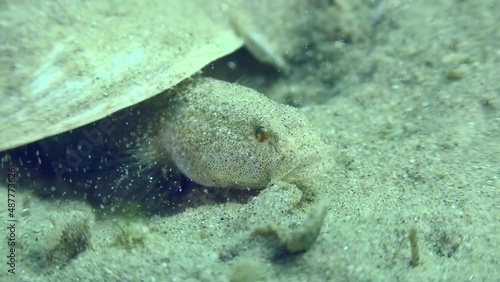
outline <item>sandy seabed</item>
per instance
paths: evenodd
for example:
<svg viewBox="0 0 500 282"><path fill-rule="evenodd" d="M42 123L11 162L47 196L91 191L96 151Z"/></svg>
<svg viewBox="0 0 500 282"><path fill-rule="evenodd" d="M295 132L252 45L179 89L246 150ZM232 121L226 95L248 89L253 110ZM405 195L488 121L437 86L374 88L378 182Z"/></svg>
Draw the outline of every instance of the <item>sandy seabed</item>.
<svg viewBox="0 0 500 282"><path fill-rule="evenodd" d="M20 281L500 281L500 73L500 7L497 1L358 1L338 1L311 12L314 19L296 38L308 42L308 46L294 57L292 73L267 84L262 91L274 99L299 105L326 142L335 148L335 167L320 177L298 186L282 184L269 187L244 204L232 201L222 204L206 204L169 216L126 218L99 214L83 201L42 200L21 189L16 194L20 219L17 232L18 254L15 280ZM315 244L305 253L291 255L279 252L275 240L250 235L255 226L272 223L288 229L298 226L320 200L327 202L328 214ZM0 280L9 282L12 277L4 265ZM49 262L36 259L47 251L51 252ZM1 254L8 253L7 244L1 244ZM7 190L1 189L2 198L7 199Z"/></svg>

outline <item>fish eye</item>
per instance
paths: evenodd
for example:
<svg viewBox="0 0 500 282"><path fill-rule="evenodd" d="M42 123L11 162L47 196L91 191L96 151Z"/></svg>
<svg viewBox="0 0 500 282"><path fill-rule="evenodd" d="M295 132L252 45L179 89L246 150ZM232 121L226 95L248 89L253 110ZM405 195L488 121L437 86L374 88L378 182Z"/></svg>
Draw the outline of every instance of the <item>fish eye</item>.
<svg viewBox="0 0 500 282"><path fill-rule="evenodd" d="M255 136L257 139L257 140L261 142L265 141L269 139L269 132L266 128L262 126L258 126L255 131Z"/></svg>

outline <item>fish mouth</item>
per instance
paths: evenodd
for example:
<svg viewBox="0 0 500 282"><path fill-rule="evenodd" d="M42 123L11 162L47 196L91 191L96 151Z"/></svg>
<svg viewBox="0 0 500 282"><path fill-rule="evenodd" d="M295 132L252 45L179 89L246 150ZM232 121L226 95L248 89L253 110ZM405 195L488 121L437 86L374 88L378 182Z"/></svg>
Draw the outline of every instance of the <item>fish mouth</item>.
<svg viewBox="0 0 500 282"><path fill-rule="evenodd" d="M307 179L313 178L329 170L333 167L334 164L331 147L324 146L326 147L317 148L294 156L290 162L291 165L284 168L283 172L279 178L280 179L287 182L295 182Z"/></svg>

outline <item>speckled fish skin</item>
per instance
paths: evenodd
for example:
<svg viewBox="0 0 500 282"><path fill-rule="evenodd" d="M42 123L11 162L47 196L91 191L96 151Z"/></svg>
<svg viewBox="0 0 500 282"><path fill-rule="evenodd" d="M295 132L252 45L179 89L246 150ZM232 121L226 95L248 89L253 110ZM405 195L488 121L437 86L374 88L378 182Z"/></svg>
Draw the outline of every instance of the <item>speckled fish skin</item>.
<svg viewBox="0 0 500 282"><path fill-rule="evenodd" d="M251 89L238 85L207 78L196 78L186 86L178 89L168 98L167 108L150 127L144 140L148 140L144 146L149 149L149 162L161 163L167 159L176 165L179 170L190 179L204 186L211 187L252 188L257 189L265 188L270 182L277 180L292 182L317 176L332 167L331 151L314 131L305 116L299 109L278 103ZM259 141L256 136L257 127L263 127L269 134L269 140Z"/></svg>

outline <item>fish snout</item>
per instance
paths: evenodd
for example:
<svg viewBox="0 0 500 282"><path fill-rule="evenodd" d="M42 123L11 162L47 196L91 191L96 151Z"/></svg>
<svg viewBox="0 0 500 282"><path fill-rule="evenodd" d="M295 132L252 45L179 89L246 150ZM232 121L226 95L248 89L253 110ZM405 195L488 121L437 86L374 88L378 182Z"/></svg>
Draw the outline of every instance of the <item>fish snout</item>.
<svg viewBox="0 0 500 282"><path fill-rule="evenodd" d="M332 150L333 149L326 145L315 147L311 147L289 156L285 161L279 175L276 175L276 179L288 182L295 182L316 177L332 168L334 164Z"/></svg>

